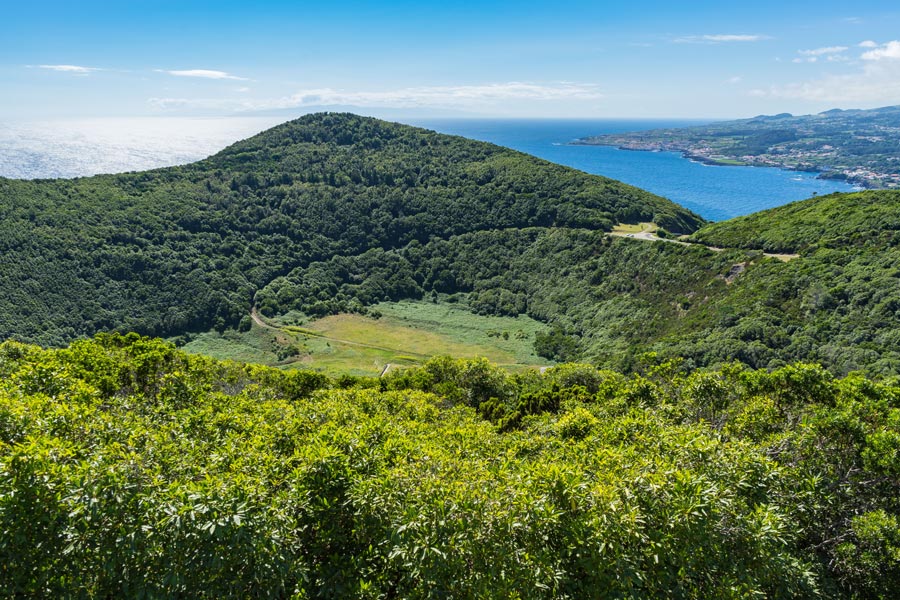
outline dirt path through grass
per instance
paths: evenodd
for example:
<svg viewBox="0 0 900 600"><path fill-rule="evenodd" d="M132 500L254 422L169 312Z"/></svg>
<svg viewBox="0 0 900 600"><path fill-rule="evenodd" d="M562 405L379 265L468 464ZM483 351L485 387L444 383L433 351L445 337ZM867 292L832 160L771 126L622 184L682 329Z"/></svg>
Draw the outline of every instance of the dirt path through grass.
<svg viewBox="0 0 900 600"><path fill-rule="evenodd" d="M687 246L698 246L706 248L714 252L723 252L725 248L718 247L672 239L662 238L656 235L657 226L652 223L641 223L638 225L619 224L608 234L612 236L645 241L659 241ZM800 257L798 254L785 254L767 253L763 252L763 256L780 260L784 262Z"/></svg>
<svg viewBox="0 0 900 600"><path fill-rule="evenodd" d="M290 326L277 326L270 324L263 320L254 307L251 311L251 317L254 322L261 327L278 332L317 338L332 342L348 345L367 348L411 356L418 358L428 358L429 355L409 350L387 347L332 337L311 330Z"/></svg>

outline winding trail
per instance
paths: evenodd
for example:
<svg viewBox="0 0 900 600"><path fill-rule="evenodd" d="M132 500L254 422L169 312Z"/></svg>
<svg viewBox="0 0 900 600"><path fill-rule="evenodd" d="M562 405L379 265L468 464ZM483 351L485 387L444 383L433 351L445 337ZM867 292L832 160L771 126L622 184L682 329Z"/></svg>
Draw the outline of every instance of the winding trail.
<svg viewBox="0 0 900 600"><path fill-rule="evenodd" d="M339 344L373 349L392 353L396 356L405 356L412 357L418 360L426 360L434 356L434 354L427 354L415 351L376 345L333 337L309 330L291 326L280 326L269 323L259 314L254 306L251 310L250 315L252 320L257 326L273 332L277 336L302 336L316 338ZM539 368L541 373L552 366L543 366L519 363L505 363L497 362L495 366L504 367L516 367ZM385 363L378 377L383 377L392 371L404 366L396 363ZM283 337L283 344L291 341Z"/></svg>
<svg viewBox="0 0 900 600"><path fill-rule="evenodd" d="M631 233L623 231L612 231L607 234L611 236L652 242L659 241L686 246L697 246L702 247L714 252L721 252L727 249L719 247L673 239L663 238L656 235L652 229L645 229L639 232L635 232ZM777 259L783 262L786 262L799 257L799 254L779 254L763 252L763 256Z"/></svg>
<svg viewBox="0 0 900 600"><path fill-rule="evenodd" d="M348 345L373 349L404 355L427 358L431 355L424 354L409 350L393 348L331 337L317 332L296 327L286 326L277 326L266 322L258 313L256 307L252 307L250 315L252 320L260 327L284 334L300 335L304 336L317 338L332 342Z"/></svg>
<svg viewBox="0 0 900 600"><path fill-rule="evenodd" d="M272 329L278 329L271 326L263 321L258 314L256 310L255 306L251 308L250 316L252 320L259 326L263 328Z"/></svg>

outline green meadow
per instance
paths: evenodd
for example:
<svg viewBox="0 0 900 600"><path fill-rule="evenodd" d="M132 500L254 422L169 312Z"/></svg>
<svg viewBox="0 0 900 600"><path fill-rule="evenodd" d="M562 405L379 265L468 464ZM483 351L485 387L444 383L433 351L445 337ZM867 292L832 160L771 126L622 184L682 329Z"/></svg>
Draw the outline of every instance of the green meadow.
<svg viewBox="0 0 900 600"><path fill-rule="evenodd" d="M373 314L381 314L378 318L348 313L310 320L296 313L265 321L266 328L254 322L249 331L207 332L199 335L183 347L187 352L225 359L291 368L311 369L332 374L380 375L389 364L389 370L419 364L431 356L447 355L457 358L485 357L495 363L514 370L534 366L544 366L552 363L536 355L533 346L535 334L548 330L545 325L524 315L516 317L484 316L471 313L466 307L447 302L404 301L380 303L374 306Z"/></svg>

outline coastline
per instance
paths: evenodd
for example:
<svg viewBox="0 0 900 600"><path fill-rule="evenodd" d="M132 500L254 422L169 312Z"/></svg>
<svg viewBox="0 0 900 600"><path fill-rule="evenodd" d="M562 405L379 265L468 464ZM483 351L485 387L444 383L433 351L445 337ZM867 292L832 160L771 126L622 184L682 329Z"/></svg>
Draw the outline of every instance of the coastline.
<svg viewBox="0 0 900 600"><path fill-rule="evenodd" d="M611 143L588 142L581 140L574 140L567 145L576 146L598 146L613 147L619 150L635 152L670 152L679 154L683 158L692 162L709 166L773 168L788 171L806 173L816 173L816 179L827 181L841 181L860 188L873 190L890 188L880 185L867 179L850 175L837 171L825 171L811 165L806 167L786 164L761 164L728 157L716 158L709 157L681 147L670 147L663 143L653 142L642 145L624 145Z"/></svg>

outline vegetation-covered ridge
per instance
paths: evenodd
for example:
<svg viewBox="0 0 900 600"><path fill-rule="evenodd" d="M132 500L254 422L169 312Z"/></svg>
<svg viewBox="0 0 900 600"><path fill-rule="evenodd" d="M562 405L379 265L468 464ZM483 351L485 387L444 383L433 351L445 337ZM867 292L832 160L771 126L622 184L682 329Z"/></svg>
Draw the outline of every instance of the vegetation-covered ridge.
<svg viewBox="0 0 900 600"><path fill-rule="evenodd" d="M637 356L647 351L684 358L700 368L738 360L754 368L776 368L801 359L821 363L836 373L900 374L900 295L897 239L900 192L884 191L823 197L703 228L693 240L721 248L717 253L701 246L607 236L614 221L661 222L660 236L699 228L700 219L668 202L634 188L483 143L350 115L313 115L270 130L196 164L142 173L51 181L0 181L0 337L55 345L102 330L131 330L186 339L191 332L251 328L251 306L268 320L289 315L301 321L345 312L377 316L376 305L408 299L450 304L479 315L506 318L525 315L544 324L529 337L537 354L551 361L583 360L625 371L635 368ZM279 358L306 355L301 343L292 347L255 349ZM784 264L761 252L799 253L801 257Z"/></svg>
<svg viewBox="0 0 900 600"><path fill-rule="evenodd" d="M10 342L0 345L0 594L7 597L380 598L890 598L900 586L900 387L855 375L839 380L817 366L796 363L768 373L733 365L712 371L684 372L678 363L647 355L632 376L575 364L511 375L482 360L433 359L422 367L381 378L340 378L230 363L184 354L167 343L132 335L103 335L56 351Z"/></svg>
<svg viewBox="0 0 900 600"><path fill-rule="evenodd" d="M900 195L895 192L866 191L857 193L829 195L797 202L717 223L707 225L692 236L694 240L714 246L761 249L771 252L803 252L809 254L820 248L847 250L866 248L884 250L900 245Z"/></svg>
<svg viewBox="0 0 900 600"><path fill-rule="evenodd" d="M664 150L681 152L692 159L711 164L773 166L798 170L822 172L820 177L845 180L872 188L900 188L900 105L866 110L830 110L819 114L796 116L787 113L690 127L611 134L588 137L576 142L582 144L611 145L630 150Z"/></svg>
<svg viewBox="0 0 900 600"><path fill-rule="evenodd" d="M292 121L234 145L206 160L186 166L143 172L65 180L0 181L0 337L58 345L85 334L114 329L166 335L234 326L249 312L255 293L281 275L336 256L355 256L374 249L387 250L473 232L504 228L553 227L609 230L617 221L655 221L676 232L692 232L703 219L668 201L628 185L553 164L497 146L348 114L314 114Z"/></svg>
<svg viewBox="0 0 900 600"><path fill-rule="evenodd" d="M269 316L297 310L312 315L362 311L381 298L429 297L439 302L454 301L476 313L492 315L526 315L550 325L552 331L536 335L536 348L540 355L560 361L580 359L622 370L632 369L639 354L648 351L687 358L699 367L737 360L756 368L775 368L796 360L816 360L841 375L856 370L888 375L900 373L900 287L898 281L897 216L900 192L869 191L817 198L735 220L708 225L695 234L695 240L721 248L715 253L697 244L687 245L614 237L596 231L538 228L478 232L387 251L376 250L354 257L339 257L302 267L272 281L256 295L261 312ZM764 257L761 251L800 252L800 257L786 263Z"/></svg>

